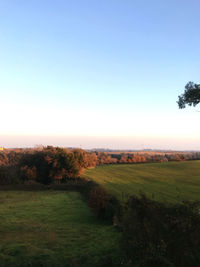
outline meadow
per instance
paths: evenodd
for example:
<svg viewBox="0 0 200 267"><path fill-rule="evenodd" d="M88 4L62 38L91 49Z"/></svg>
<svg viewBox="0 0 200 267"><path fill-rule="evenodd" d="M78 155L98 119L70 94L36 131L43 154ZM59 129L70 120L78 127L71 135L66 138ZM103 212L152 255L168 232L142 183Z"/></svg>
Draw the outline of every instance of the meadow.
<svg viewBox="0 0 200 267"><path fill-rule="evenodd" d="M86 170L82 176L84 178L91 179L105 187L109 192L117 197L120 201L124 202L132 195L138 196L143 193L150 198L163 202L178 203L184 200L192 200L190 201L200 200L200 161L186 161L182 162L149 163L135 164L115 164L99 166L95 168Z"/></svg>
<svg viewBox="0 0 200 267"><path fill-rule="evenodd" d="M119 243L120 233L116 231L113 227L98 220L83 200L80 194L76 192L52 191L0 191L0 235L1 239L0 248L0 266L93 266L103 259L103 257L110 257L114 261L119 253Z"/></svg>

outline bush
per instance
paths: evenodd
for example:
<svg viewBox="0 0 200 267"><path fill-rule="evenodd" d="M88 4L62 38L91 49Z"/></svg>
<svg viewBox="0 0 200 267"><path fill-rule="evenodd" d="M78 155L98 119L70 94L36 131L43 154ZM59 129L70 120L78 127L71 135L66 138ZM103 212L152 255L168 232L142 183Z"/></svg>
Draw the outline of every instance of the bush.
<svg viewBox="0 0 200 267"><path fill-rule="evenodd" d="M123 239L122 246L128 261L130 261L134 266L149 267L161 266L194 267L200 266L200 224L199 203L185 203L177 205L169 205L150 200L143 196L141 198L131 197L126 205L123 218Z"/></svg>
<svg viewBox="0 0 200 267"><path fill-rule="evenodd" d="M113 220L114 216L118 216L118 214L120 211L120 205L117 199L109 194L107 192L105 189L98 185L96 186L90 190L89 195L88 205L92 208L93 211L99 219L109 220L107 221L112 222L113 222Z"/></svg>

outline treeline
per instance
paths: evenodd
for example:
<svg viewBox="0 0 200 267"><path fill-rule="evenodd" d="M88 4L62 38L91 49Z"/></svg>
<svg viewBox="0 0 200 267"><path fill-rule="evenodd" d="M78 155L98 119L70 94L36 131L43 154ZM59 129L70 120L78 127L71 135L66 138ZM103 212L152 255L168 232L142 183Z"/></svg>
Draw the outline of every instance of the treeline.
<svg viewBox="0 0 200 267"><path fill-rule="evenodd" d="M57 183L64 182L68 179L75 178L79 177L85 168L87 168L95 166L97 161L97 157L95 153L89 153L83 150L76 149L72 150L63 149L58 147L47 146L45 148L37 150L38 149L22 150L19 151L13 150L1 153L0 154L0 184L28 183L34 183L36 182L44 184Z"/></svg>
<svg viewBox="0 0 200 267"><path fill-rule="evenodd" d="M37 182L42 184L59 183L64 182L68 179L79 177L85 168L95 167L96 165L111 164L129 164L144 163L159 162L176 161L195 160L200 159L200 152L186 153L123 153L90 152L80 149L67 149L56 147L48 146L43 148L33 149L21 149L5 150L0 153L0 184L25 183L33 183Z"/></svg>
<svg viewBox="0 0 200 267"><path fill-rule="evenodd" d="M187 152L182 153L180 152L162 153L137 153L139 152L133 153L112 153L100 152L96 152L97 158L98 160L97 165L121 163L123 164L146 163L162 162L175 161L196 160L200 159L200 152Z"/></svg>

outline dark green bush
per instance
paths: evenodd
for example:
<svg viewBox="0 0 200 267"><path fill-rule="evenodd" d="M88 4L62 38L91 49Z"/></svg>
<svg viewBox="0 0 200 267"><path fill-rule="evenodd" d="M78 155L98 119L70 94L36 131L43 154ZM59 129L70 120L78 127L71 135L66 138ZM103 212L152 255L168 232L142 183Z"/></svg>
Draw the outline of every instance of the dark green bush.
<svg viewBox="0 0 200 267"><path fill-rule="evenodd" d="M141 198L131 197L126 205L123 218L123 239L122 246L128 261L131 262L132 266L151 267L161 266L194 267L200 266L200 224L199 203L186 203L174 205L169 205L150 200L143 196Z"/></svg>

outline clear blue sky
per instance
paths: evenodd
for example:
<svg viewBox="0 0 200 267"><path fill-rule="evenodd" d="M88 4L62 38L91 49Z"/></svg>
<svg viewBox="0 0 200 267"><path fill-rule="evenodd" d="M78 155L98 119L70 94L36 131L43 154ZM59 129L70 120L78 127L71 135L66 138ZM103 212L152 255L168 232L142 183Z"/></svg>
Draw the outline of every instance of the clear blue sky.
<svg viewBox="0 0 200 267"><path fill-rule="evenodd" d="M0 0L0 93L1 105L0 146L31 146L38 143L68 146L73 145L87 147L141 148L200 149L200 114L193 108L179 110L176 103L179 94L183 92L185 84L189 81L200 82L200 16L200 0L131 0L72 1L18 0Z"/></svg>

